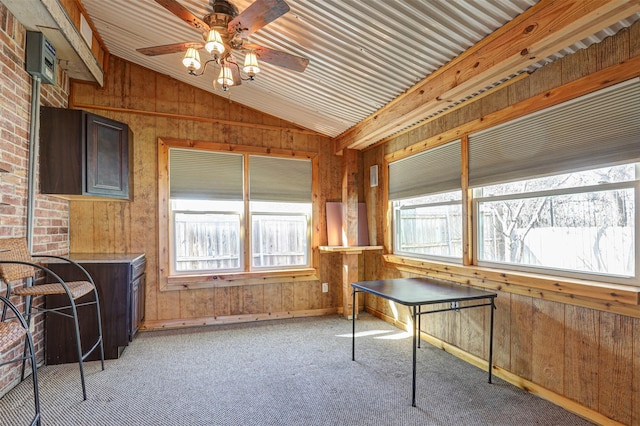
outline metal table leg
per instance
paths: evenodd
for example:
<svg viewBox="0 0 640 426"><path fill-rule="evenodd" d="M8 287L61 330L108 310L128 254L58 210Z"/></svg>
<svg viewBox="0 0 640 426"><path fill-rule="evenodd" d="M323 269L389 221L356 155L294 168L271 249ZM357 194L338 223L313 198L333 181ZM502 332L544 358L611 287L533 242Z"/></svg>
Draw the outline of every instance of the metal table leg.
<svg viewBox="0 0 640 426"><path fill-rule="evenodd" d="M356 319L355 308L356 290L357 289L353 288L352 293L352 361L356 360L355 359L355 317Z"/></svg>
<svg viewBox="0 0 640 426"><path fill-rule="evenodd" d="M416 405L416 358L417 338L416 327L415 327L418 315L417 314L416 306L412 306L413 318L413 326L414 324L413 331L413 361L412 370L413 368L412 374L413 378L412 379L412 406L415 407Z"/></svg>
<svg viewBox="0 0 640 426"><path fill-rule="evenodd" d="M490 344L489 348L488 367L488 383L492 383L492 366L493 344L494 318L495 302L494 298L491 298L490 311L491 309L490 322Z"/></svg>

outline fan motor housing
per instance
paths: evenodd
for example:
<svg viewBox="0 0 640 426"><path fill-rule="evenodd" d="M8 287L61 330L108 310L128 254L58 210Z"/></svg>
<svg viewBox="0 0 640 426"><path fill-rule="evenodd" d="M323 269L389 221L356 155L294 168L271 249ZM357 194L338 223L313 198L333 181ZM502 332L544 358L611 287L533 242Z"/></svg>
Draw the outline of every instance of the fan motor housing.
<svg viewBox="0 0 640 426"><path fill-rule="evenodd" d="M212 28L224 28L225 32L229 22L238 15L238 8L227 0L211 0L210 4L212 12L204 17L203 21L208 24Z"/></svg>

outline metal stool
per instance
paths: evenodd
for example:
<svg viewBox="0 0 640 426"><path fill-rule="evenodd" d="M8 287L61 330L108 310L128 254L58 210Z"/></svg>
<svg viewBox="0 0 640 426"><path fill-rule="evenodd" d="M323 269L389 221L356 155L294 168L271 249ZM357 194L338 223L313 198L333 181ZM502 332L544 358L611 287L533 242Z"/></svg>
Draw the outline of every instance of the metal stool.
<svg viewBox="0 0 640 426"><path fill-rule="evenodd" d="M0 296L0 303L2 303L2 321L0 321L0 353L3 353L17 344L24 339L26 340L25 345L26 350L22 357L14 358L10 360L0 363L1 366L22 361L24 369L24 363L28 359L31 364L32 372L33 390L35 409L35 413L30 424L33 425L40 425L41 416L37 377L37 370L33 340L27 323L14 304L10 302L7 298ZM7 310L11 310L13 314L11 318L7 318ZM15 321L10 320L15 319Z"/></svg>
<svg viewBox="0 0 640 426"><path fill-rule="evenodd" d="M80 265L62 256L36 255L32 256L28 250L25 238L9 238L0 240L0 250L7 250L0 252L0 276L7 285L6 297L9 298L11 294L25 298L25 319L29 325L33 314L48 312L65 316L73 320L76 346L82 386L83 400L87 398L83 362L93 351L99 348L101 357L101 366L104 371L104 354L100 306L98 293L95 285L89 273ZM98 336L96 340L87 351L83 353L77 312L77 308L95 305L97 317ZM33 258L51 258L72 264L81 270L88 279L81 281L72 281L66 282L53 272L45 267L34 262ZM33 306L33 296L66 295L68 299L69 305L50 309ZM35 276L38 271L44 272L46 280L51 278L54 282L50 283L36 284ZM10 282L18 280L26 280L26 285L11 292ZM93 300L80 303L76 303L77 299L93 293ZM23 364L23 378L24 376L24 362Z"/></svg>

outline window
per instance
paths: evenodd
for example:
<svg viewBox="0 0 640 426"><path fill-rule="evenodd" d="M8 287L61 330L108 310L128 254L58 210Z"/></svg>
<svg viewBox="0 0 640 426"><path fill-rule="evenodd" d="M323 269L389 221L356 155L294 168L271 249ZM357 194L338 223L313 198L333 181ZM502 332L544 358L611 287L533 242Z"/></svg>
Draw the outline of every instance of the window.
<svg viewBox="0 0 640 426"><path fill-rule="evenodd" d="M170 270L172 274L191 274L305 268L310 266L312 197L311 190L312 160L252 154L171 147L168 151L169 222Z"/></svg>
<svg viewBox="0 0 640 426"><path fill-rule="evenodd" d="M462 242L462 199L460 171L461 167L461 144L459 140L448 144L389 164L389 198L393 203L394 254L434 259L441 259L451 261L461 261L463 249Z"/></svg>
<svg viewBox="0 0 640 426"><path fill-rule="evenodd" d="M503 267L516 267L521 270L553 269L555 274L587 278L591 275L605 275L621 282L635 277L637 268L635 259L636 233L637 168L635 164L629 164L477 188L474 192L474 198L477 221L477 259L479 265L499 265Z"/></svg>
<svg viewBox="0 0 640 426"><path fill-rule="evenodd" d="M455 142L428 150L389 164L389 197L393 210L393 254L433 259L456 260L469 253L473 256L463 260L475 265L532 272L554 276L636 285L640 284L640 257L635 254L640 242L639 184L640 146L640 80L636 78L470 135L457 145L466 160L464 166L449 148L456 146ZM467 187L469 211L463 208L461 187ZM455 185L455 173L467 176L466 184Z"/></svg>
<svg viewBox="0 0 640 426"><path fill-rule="evenodd" d="M462 217L461 190L441 194L412 198L394 202L394 218L395 230L394 253L423 257L462 258Z"/></svg>

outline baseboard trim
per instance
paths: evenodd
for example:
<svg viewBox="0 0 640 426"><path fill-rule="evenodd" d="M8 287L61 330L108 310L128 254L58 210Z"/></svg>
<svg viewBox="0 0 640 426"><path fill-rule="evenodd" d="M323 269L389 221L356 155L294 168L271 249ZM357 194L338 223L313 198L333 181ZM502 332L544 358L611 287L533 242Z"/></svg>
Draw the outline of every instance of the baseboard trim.
<svg viewBox="0 0 640 426"><path fill-rule="evenodd" d="M271 320L280 319L330 315L338 313L338 308L328 308L324 309L317 309L254 314L247 314L223 316L206 317L182 319L145 320L141 326L140 331L146 331L201 326L229 324Z"/></svg>

